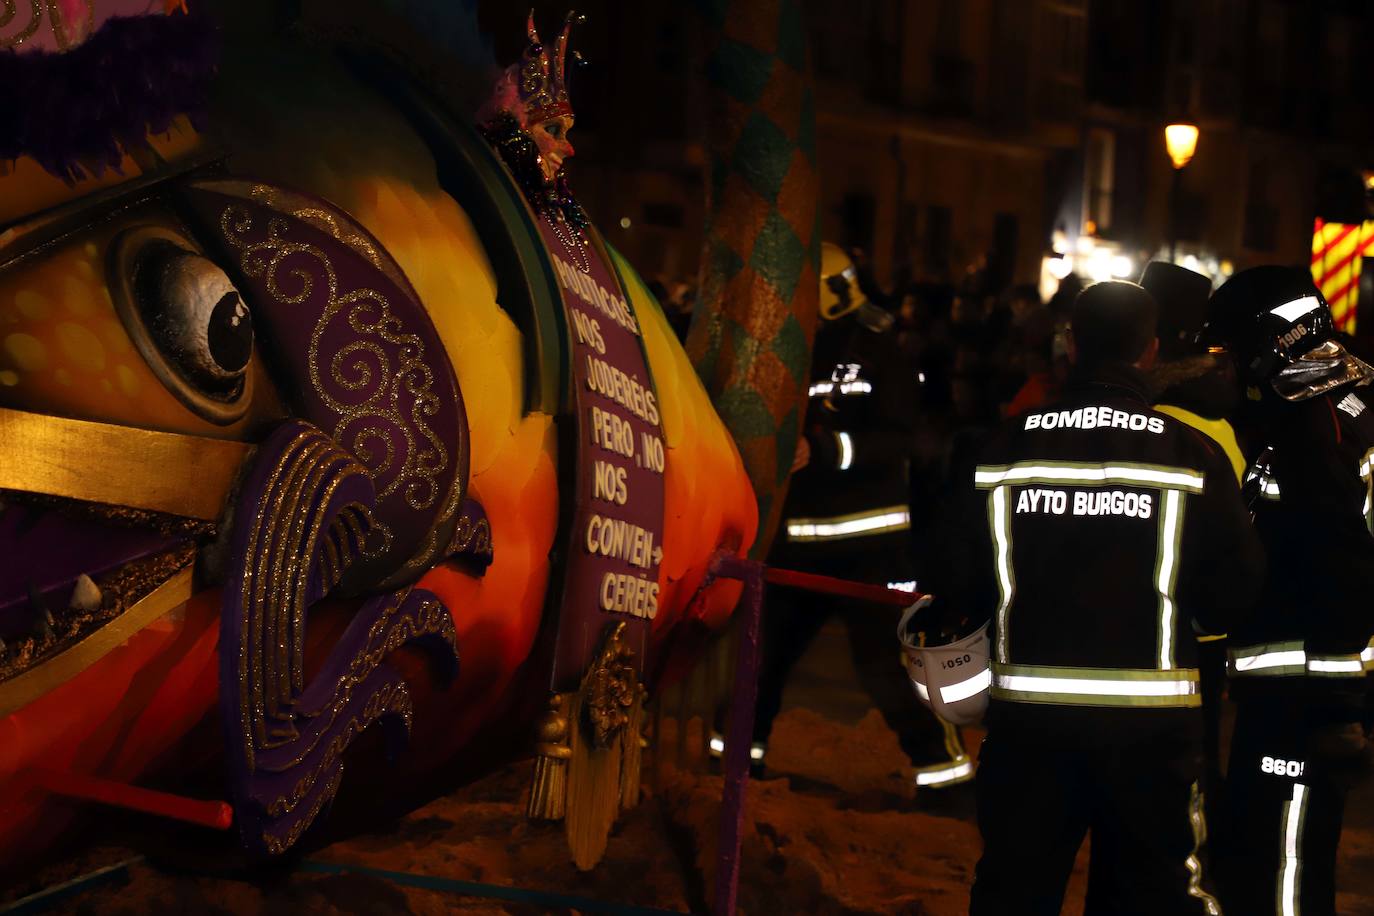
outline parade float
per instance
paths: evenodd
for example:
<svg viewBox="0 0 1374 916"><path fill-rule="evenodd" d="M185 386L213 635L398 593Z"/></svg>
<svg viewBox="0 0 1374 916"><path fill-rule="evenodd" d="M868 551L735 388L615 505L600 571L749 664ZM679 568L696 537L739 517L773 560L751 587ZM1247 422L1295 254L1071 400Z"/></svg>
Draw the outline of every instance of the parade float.
<svg viewBox="0 0 1374 916"><path fill-rule="evenodd" d="M30 2L0 4L0 280L0 829L0 864L11 871L45 850L98 802L231 828L252 860L293 849L355 778L370 796L391 796L473 760L533 752L529 816L563 820L578 865L595 863L617 811L636 802L644 702L675 658L729 618L740 583L706 578L712 558L744 556L756 538L759 510L739 451L645 284L589 223L567 184L569 23L548 43L530 22L525 54L504 72L491 63L468 5L301 3L289 23L273 3ZM146 788L162 772L190 768L221 789L217 798L194 800ZM392 754L354 762L349 748L380 731Z"/></svg>

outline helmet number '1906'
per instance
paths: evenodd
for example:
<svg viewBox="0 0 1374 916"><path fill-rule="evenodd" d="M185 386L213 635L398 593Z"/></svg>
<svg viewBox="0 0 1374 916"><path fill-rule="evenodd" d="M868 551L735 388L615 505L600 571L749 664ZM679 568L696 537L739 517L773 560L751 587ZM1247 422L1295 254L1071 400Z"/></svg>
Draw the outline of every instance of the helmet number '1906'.
<svg viewBox="0 0 1374 916"><path fill-rule="evenodd" d="M1309 332L1304 325L1300 323L1278 338L1278 344L1282 347L1290 347Z"/></svg>
<svg viewBox="0 0 1374 916"><path fill-rule="evenodd" d="M1275 775L1293 777L1301 776L1305 767L1305 762L1266 756L1262 758L1260 769L1264 773L1271 773Z"/></svg>

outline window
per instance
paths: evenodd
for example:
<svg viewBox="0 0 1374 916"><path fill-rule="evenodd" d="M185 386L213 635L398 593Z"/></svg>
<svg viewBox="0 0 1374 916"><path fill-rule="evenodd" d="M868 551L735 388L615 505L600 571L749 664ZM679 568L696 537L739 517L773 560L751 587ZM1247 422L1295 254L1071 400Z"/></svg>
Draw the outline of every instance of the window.
<svg viewBox="0 0 1374 916"><path fill-rule="evenodd" d="M1083 10L1064 6L1047 4L1041 7L1038 34L1041 44L1038 109L1041 116L1056 120L1071 118L1081 105L1084 85L1086 16Z"/></svg>
<svg viewBox="0 0 1374 916"><path fill-rule="evenodd" d="M871 193L847 193L842 200L841 214L844 237L843 241L846 248L859 248L871 253L873 240L876 211L875 199Z"/></svg>
<svg viewBox="0 0 1374 916"><path fill-rule="evenodd" d="M1085 162L1085 226L1089 221L1095 226L1097 235L1105 233L1112 227L1112 211L1115 171L1115 135L1111 130L1103 128L1090 128L1087 135Z"/></svg>
<svg viewBox="0 0 1374 916"><path fill-rule="evenodd" d="M913 201L904 200L899 202L896 225L893 237L893 265L898 271L909 270L913 265L914 254L913 249L917 236L919 213L919 205Z"/></svg>
<svg viewBox="0 0 1374 916"><path fill-rule="evenodd" d="M669 228L680 228L686 223L683 208L678 204L662 202L645 202L642 207L642 218L645 224Z"/></svg>
<svg viewBox="0 0 1374 916"><path fill-rule="evenodd" d="M936 37L937 47L956 53L961 47L962 29L960 0L939 0L936 17Z"/></svg>
<svg viewBox="0 0 1374 916"><path fill-rule="evenodd" d="M1003 287L1014 279L1017 256L1018 230L1018 219L1015 213L1000 212L995 215L993 230L993 241L991 255L989 259L989 272L996 287Z"/></svg>
<svg viewBox="0 0 1374 916"><path fill-rule="evenodd" d="M963 18L960 0L940 0L937 6L933 52L930 58L932 95L932 109L935 113L947 115L966 115L971 112L974 78L974 66L963 54Z"/></svg>
<svg viewBox="0 0 1374 916"><path fill-rule="evenodd" d="M1268 200L1269 170L1268 164L1261 161L1251 161L1244 218L1243 243L1245 248L1256 251L1272 251L1276 246L1277 213Z"/></svg>
<svg viewBox="0 0 1374 916"><path fill-rule="evenodd" d="M866 95L872 100L889 104L900 104L902 100L901 62L902 16L902 4L897 0L873 0L869 7L868 34L863 62L866 66Z"/></svg>
<svg viewBox="0 0 1374 916"><path fill-rule="evenodd" d="M925 255L926 253L926 267L937 270L948 270L951 251L952 219L952 210L945 206L928 206L926 212Z"/></svg>

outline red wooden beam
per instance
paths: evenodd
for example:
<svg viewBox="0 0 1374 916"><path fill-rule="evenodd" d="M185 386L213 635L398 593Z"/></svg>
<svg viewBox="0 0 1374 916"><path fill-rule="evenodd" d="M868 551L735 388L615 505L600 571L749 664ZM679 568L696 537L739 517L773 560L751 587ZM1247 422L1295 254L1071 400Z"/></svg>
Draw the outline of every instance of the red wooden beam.
<svg viewBox="0 0 1374 916"><path fill-rule="evenodd" d="M803 589L815 592L859 599L876 603L902 607L909 606L921 598L922 594L909 592L827 576L771 567L764 567L764 581L772 584Z"/></svg>
<svg viewBox="0 0 1374 916"><path fill-rule="evenodd" d="M227 830L233 825L233 811L227 802L193 799L102 778L48 769L32 768L25 772L36 787L51 794L114 806L219 830Z"/></svg>

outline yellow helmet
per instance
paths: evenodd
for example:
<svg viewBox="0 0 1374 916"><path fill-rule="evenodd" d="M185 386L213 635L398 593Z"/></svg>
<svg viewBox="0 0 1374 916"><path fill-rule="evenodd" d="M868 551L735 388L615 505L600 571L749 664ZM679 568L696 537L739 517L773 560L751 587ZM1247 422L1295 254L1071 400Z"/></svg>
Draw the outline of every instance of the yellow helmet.
<svg viewBox="0 0 1374 916"><path fill-rule="evenodd" d="M857 309L868 301L857 283L857 273L852 260L844 250L835 244L826 242L821 245L819 310L822 320L829 321L834 320Z"/></svg>

